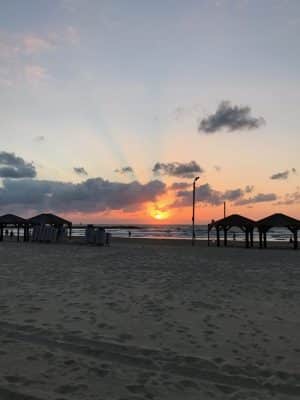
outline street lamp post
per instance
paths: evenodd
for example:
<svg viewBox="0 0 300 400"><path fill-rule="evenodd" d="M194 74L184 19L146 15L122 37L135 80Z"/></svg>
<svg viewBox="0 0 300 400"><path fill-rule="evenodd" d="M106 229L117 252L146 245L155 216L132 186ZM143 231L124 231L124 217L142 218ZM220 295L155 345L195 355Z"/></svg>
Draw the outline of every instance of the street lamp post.
<svg viewBox="0 0 300 400"><path fill-rule="evenodd" d="M199 176L198 176L194 178L193 185L193 197L192 220L192 246L196 245L195 244L195 237L196 239L195 230L195 192L196 182L199 178Z"/></svg>

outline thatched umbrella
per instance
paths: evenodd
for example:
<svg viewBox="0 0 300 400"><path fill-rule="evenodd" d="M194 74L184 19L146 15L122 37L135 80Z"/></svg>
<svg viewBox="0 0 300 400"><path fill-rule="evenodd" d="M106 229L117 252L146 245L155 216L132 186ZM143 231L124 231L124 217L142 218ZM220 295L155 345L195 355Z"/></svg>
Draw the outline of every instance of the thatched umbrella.
<svg viewBox="0 0 300 400"><path fill-rule="evenodd" d="M262 219L256 222L256 225L259 231L259 235L260 247L267 247L267 233L271 228L276 227L284 227L288 229L292 232L294 239L293 243L296 250L298 247L298 230L300 230L300 221L294 218L281 213L276 213Z"/></svg>
<svg viewBox="0 0 300 400"><path fill-rule="evenodd" d="M17 240L19 241L20 236L19 233L20 228L24 228L24 235L23 237L25 242L27 239L27 227L28 225L26 220L21 217L11 214L6 214L1 216L0 217L0 241L3 241L3 234L4 228L9 227L16 227L17 229Z"/></svg>
<svg viewBox="0 0 300 400"><path fill-rule="evenodd" d="M210 242L210 238L209 235L212 228L216 228L217 240L217 246L220 246L220 231L223 230L224 232L224 246L227 246L227 232L233 227L237 227L241 229L245 234L245 239L246 247L249 247L249 236L250 240L251 248L253 245L253 231L255 227L255 222L252 220L243 216L237 214L233 214L229 216L219 220L215 221L208 225L208 246Z"/></svg>

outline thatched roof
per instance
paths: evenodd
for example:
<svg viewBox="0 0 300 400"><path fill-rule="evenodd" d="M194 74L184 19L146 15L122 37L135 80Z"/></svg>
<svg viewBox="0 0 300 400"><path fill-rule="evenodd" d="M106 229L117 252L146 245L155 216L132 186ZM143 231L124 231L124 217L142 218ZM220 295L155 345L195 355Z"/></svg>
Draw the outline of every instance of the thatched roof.
<svg viewBox="0 0 300 400"><path fill-rule="evenodd" d="M284 227L300 229L300 220L290 217L284 214L278 213L276 213L264 218L260 220L256 223L258 227L265 228L280 227Z"/></svg>
<svg viewBox="0 0 300 400"><path fill-rule="evenodd" d="M11 225L22 225L27 223L28 222L24 219L18 216L11 214L7 214L0 216L0 224Z"/></svg>
<svg viewBox="0 0 300 400"><path fill-rule="evenodd" d="M214 226L224 228L224 227L229 228L233 227L246 228L251 228L255 226L255 221L252 220L243 216L236 214L232 214L232 215L216 221L210 225L211 229Z"/></svg>
<svg viewBox="0 0 300 400"><path fill-rule="evenodd" d="M60 217L50 213L43 213L28 219L27 222L32 225L72 225L72 223Z"/></svg>

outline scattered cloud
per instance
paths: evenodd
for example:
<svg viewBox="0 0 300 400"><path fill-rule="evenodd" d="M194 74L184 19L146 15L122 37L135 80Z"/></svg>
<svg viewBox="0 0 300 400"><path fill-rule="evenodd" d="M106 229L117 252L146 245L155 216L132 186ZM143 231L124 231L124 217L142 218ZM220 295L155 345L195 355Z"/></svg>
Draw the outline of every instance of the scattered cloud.
<svg viewBox="0 0 300 400"><path fill-rule="evenodd" d="M277 205L286 205L299 204L300 202L300 191L298 187L297 190L298 191L291 193L289 193L285 194L282 200L278 201Z"/></svg>
<svg viewBox="0 0 300 400"><path fill-rule="evenodd" d="M41 135L34 137L33 141L34 140L36 142L41 142L45 141L45 136Z"/></svg>
<svg viewBox="0 0 300 400"><path fill-rule="evenodd" d="M252 185L247 185L244 190L246 192L244 193L249 193L253 192L254 188L254 186Z"/></svg>
<svg viewBox="0 0 300 400"><path fill-rule="evenodd" d="M175 108L174 113L174 119L177 121L181 120L184 117L185 113L185 109L186 108L179 106Z"/></svg>
<svg viewBox="0 0 300 400"><path fill-rule="evenodd" d="M220 172L222 168L221 167L221 166L216 165L215 164L214 169L216 172Z"/></svg>
<svg viewBox="0 0 300 400"><path fill-rule="evenodd" d="M245 205L257 203L274 201L277 200L277 195L274 193L260 193L256 195L255 196L247 198L243 198L234 203L236 204L234 205Z"/></svg>
<svg viewBox="0 0 300 400"><path fill-rule="evenodd" d="M276 173L270 176L270 179L273 180L287 180L289 177L290 173L295 174L297 174L297 170L294 168L290 169L292 170L284 170L286 171Z"/></svg>
<svg viewBox="0 0 300 400"><path fill-rule="evenodd" d="M153 173L157 175L162 175L178 177L185 178L192 178L196 176L196 174L200 174L204 172L204 171L195 161L191 161L188 163L173 162L171 163L161 163L157 162L154 166L152 170Z"/></svg>
<svg viewBox="0 0 300 400"><path fill-rule="evenodd" d="M128 183L113 182L99 178L88 179L78 184L56 181L23 179L19 180L7 179L3 179L3 187L0 188L0 207L10 206L10 208L17 207L25 210L63 212L101 212L111 210L121 210L126 211L139 208L143 203L156 201L158 196L164 193L166 189L166 185L157 179L144 184L135 181Z"/></svg>
<svg viewBox="0 0 300 400"><path fill-rule="evenodd" d="M251 108L248 106L232 106L229 101L222 101L219 105L215 113L208 116L208 117L201 120L198 128L199 132L202 132L206 134L212 134L224 129L230 132L240 130L247 130L256 129L265 124L265 120L261 117L256 118L251 115Z"/></svg>
<svg viewBox="0 0 300 400"><path fill-rule="evenodd" d="M192 185L188 182L175 182L168 188L171 190L184 190L190 187Z"/></svg>
<svg viewBox="0 0 300 400"><path fill-rule="evenodd" d="M16 179L23 178L34 178L36 175L36 171L35 167L33 163L27 162L22 158L17 156L13 153L10 153L3 151L0 154L0 178L12 178Z"/></svg>
<svg viewBox="0 0 300 400"><path fill-rule="evenodd" d="M85 176L89 175L88 174L84 167L73 167L73 171L78 175Z"/></svg>
<svg viewBox="0 0 300 400"><path fill-rule="evenodd" d="M245 198L245 194L248 194L250 189L253 190L253 186L246 186L246 189L236 188L238 189L227 190L223 192L218 190L213 189L210 184L206 183L206 184L201 185L196 188L196 201L208 205L217 206L222 204L224 201L228 201L236 205L248 205L254 203L273 201L277 199L277 196L273 193L266 194L260 193L254 196L249 198ZM177 198L171 206L176 208L181 207L190 206L192 199L192 190L187 191L183 190L178 192L177 193Z"/></svg>
<svg viewBox="0 0 300 400"><path fill-rule="evenodd" d="M52 49L56 46L55 45L49 38L44 38L33 34L31 35L25 35L22 39L22 43L25 53L29 54L40 53L40 52Z"/></svg>
<svg viewBox="0 0 300 400"><path fill-rule="evenodd" d="M212 188L210 184L207 183L196 187L196 201L209 205L217 206L221 204L225 201L234 201L242 197L244 194L243 190L238 188L239 189L228 190L224 192L219 191ZM192 190L189 191L184 190L177 192L177 198L171 206L175 208L189 206L191 205L192 197Z"/></svg>
<svg viewBox="0 0 300 400"><path fill-rule="evenodd" d="M31 83L35 83L39 82L48 78L49 76L47 73L46 69L39 65L26 65L24 69L25 76L27 80Z"/></svg>
<svg viewBox="0 0 300 400"><path fill-rule="evenodd" d="M0 75L0 85L8 87L23 81L24 76L28 83L36 82L49 77L45 68L39 65L29 61L43 53L60 49L78 44L79 40L79 34L76 28L72 26L67 26L56 31L43 34L31 33L9 33L4 31L0 31L0 60L1 64Z"/></svg>
<svg viewBox="0 0 300 400"><path fill-rule="evenodd" d="M115 169L117 170L113 171L122 175L129 174L134 174L134 172L133 168L129 166L126 166L119 169Z"/></svg>

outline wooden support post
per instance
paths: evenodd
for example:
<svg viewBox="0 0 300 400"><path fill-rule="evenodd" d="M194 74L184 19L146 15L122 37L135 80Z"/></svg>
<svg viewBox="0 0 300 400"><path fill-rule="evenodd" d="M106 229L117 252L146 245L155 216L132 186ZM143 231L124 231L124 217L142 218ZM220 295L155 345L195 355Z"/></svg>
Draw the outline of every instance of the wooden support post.
<svg viewBox="0 0 300 400"><path fill-rule="evenodd" d="M69 228L69 239L73 238L72 237L72 225L70 225Z"/></svg>
<svg viewBox="0 0 300 400"><path fill-rule="evenodd" d="M3 226L1 223L0 232L0 241L3 241Z"/></svg>
<svg viewBox="0 0 300 400"><path fill-rule="evenodd" d="M208 225L208 238L207 236L208 244L208 248L210 245L210 225Z"/></svg>
<svg viewBox="0 0 300 400"><path fill-rule="evenodd" d="M293 246L294 244L294 249L297 249L298 247L298 233L296 229L294 232L294 241Z"/></svg>
<svg viewBox="0 0 300 400"><path fill-rule="evenodd" d="M219 227L216 228L217 240L217 247L220 247L220 231Z"/></svg>
<svg viewBox="0 0 300 400"><path fill-rule="evenodd" d="M253 227L250 231L250 246L253 247L254 247L253 232Z"/></svg>
<svg viewBox="0 0 300 400"><path fill-rule="evenodd" d="M17 229L17 241L21 240L20 239L20 227L18 224Z"/></svg>
<svg viewBox="0 0 300 400"><path fill-rule="evenodd" d="M245 231L245 244L246 248L249 248L249 233L247 228Z"/></svg>
<svg viewBox="0 0 300 400"><path fill-rule="evenodd" d="M267 248L267 232L264 232L263 234L264 248Z"/></svg>
<svg viewBox="0 0 300 400"><path fill-rule="evenodd" d="M224 246L227 246L227 228L224 227Z"/></svg>
<svg viewBox="0 0 300 400"><path fill-rule="evenodd" d="M262 238L262 232L263 231L259 230L259 247L262 248L263 247Z"/></svg>

